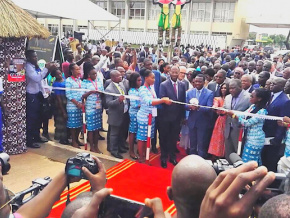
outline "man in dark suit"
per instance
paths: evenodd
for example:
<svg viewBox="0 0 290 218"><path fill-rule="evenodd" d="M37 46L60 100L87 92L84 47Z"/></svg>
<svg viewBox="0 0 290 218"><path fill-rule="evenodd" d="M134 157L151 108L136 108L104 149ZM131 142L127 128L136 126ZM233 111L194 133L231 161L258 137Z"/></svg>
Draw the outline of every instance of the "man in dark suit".
<svg viewBox="0 0 290 218"><path fill-rule="evenodd" d="M117 69L116 70L120 72L122 76L122 81L123 85L125 88L127 92L128 92L130 88L129 85L129 81L125 78L125 74L126 72L124 68L122 67L117 67ZM108 86L112 81L113 80L109 79L105 81L104 88L106 89Z"/></svg>
<svg viewBox="0 0 290 218"><path fill-rule="evenodd" d="M214 82L210 82L208 85L208 89L212 91L214 93L214 97L220 97L220 92L221 84L225 82L227 73L223 70L219 70L215 76L215 80Z"/></svg>
<svg viewBox="0 0 290 218"><path fill-rule="evenodd" d="M265 133L266 138L265 143L266 143L262 151L262 164L267 167L269 171L277 172L277 164L279 160L284 153L284 148L281 143L286 133L286 128L278 126L277 121L267 120L266 119L263 129ZM284 87L286 83L286 80L282 78L275 78L270 87L272 94L271 101L267 108L268 115L275 116L280 116L280 117L284 116L284 108L287 101L289 100L287 96L283 91Z"/></svg>
<svg viewBox="0 0 290 218"><path fill-rule="evenodd" d="M120 72L116 70L112 70L110 74L111 74L111 79L112 81L104 91L111 93L120 94L122 95L118 97L116 96L106 95L106 103L108 107L108 123L110 126L110 132L108 133L110 138L110 145L109 143L111 155L122 160L123 156L119 153L124 153L128 150L125 149L125 142L124 131L123 131L126 127L127 123L126 123L128 115L128 108L129 104L128 100L124 98L127 93L125 88L121 82L122 80L122 76Z"/></svg>
<svg viewBox="0 0 290 218"><path fill-rule="evenodd" d="M197 154L205 159L209 155L207 154L209 144L209 140L207 140L209 130L212 116L212 113L211 109L198 107L199 106L186 106L190 111L188 119L188 124L190 135L190 154ZM199 101L199 105L212 107L213 103L214 93L208 89L204 88L205 80L205 76L201 74L198 74L195 79L195 88L187 92L186 102L189 103L191 99L195 98Z"/></svg>
<svg viewBox="0 0 290 218"><path fill-rule="evenodd" d="M161 151L161 166L166 169L167 165L167 160L169 156L169 163L170 161L173 165L177 164L175 152L177 142L178 138L180 132L181 122L185 117L185 109L184 105L176 104L170 105L162 105L162 108L160 109L159 120L160 143ZM178 76L179 72L179 67L173 66L170 72L170 79L169 79L160 84L160 98L167 97L173 100L181 102L185 102L186 91L184 83L177 81Z"/></svg>
<svg viewBox="0 0 290 218"><path fill-rule="evenodd" d="M224 108L230 110L244 111L250 107L250 94L244 90L242 89L242 85L240 80L236 79L232 79L229 84L229 89L230 93L231 94L226 96L224 104ZM237 153L239 136L240 130L240 126L238 120L230 116L227 116L226 122L225 133L225 155L227 160L229 160L229 155L234 152Z"/></svg>

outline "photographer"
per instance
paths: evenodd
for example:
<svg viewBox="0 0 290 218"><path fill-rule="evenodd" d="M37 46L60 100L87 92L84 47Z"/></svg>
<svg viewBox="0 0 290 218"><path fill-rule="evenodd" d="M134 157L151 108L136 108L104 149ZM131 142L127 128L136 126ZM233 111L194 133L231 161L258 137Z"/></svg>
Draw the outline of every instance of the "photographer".
<svg viewBox="0 0 290 218"><path fill-rule="evenodd" d="M61 194L66 187L68 182L67 177L64 170L58 174L39 194L30 201L25 204L19 208L16 212L15 217L30 218L35 218L46 217L49 213L51 209L55 202L59 199ZM99 169L99 173L93 175L85 168L82 169L89 180L93 194L94 193L100 190L105 187L106 181L106 175L104 166L98 158L92 157L97 163ZM7 201L5 201L6 197L3 186L2 182L0 180L0 206L4 205ZM0 210L0 217L5 218L9 216L9 206L7 205ZM79 178L71 178L69 182L71 183L76 182L80 180Z"/></svg>
<svg viewBox="0 0 290 218"><path fill-rule="evenodd" d="M262 194L267 187L275 180L275 176L273 172L268 172L267 168L263 167L264 166L257 168L258 164L255 162L249 162L244 164L237 168L230 169L219 174L219 175L213 183L208 189L204 198L201 205L200 218L210 218L212 217L217 218L222 217L220 218L233 217L238 218L249 217L252 211L255 202ZM247 194L246 192L241 199L239 196L243 188L249 184L255 182L253 186L247 190Z"/></svg>

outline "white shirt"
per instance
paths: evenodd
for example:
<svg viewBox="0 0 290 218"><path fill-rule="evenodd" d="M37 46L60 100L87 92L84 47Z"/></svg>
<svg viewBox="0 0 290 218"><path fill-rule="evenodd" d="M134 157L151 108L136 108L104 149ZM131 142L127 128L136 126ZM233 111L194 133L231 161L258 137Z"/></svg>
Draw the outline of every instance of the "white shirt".
<svg viewBox="0 0 290 218"><path fill-rule="evenodd" d="M279 91L281 92L273 93L272 92L273 96L271 103L275 101L274 100L284 91Z"/></svg>
<svg viewBox="0 0 290 218"><path fill-rule="evenodd" d="M171 82L174 88L174 84L176 84L176 92L178 98L178 85L177 81L175 82L170 79Z"/></svg>
<svg viewBox="0 0 290 218"><path fill-rule="evenodd" d="M249 92L249 90L250 90L252 86L251 86L246 90L244 91Z"/></svg>

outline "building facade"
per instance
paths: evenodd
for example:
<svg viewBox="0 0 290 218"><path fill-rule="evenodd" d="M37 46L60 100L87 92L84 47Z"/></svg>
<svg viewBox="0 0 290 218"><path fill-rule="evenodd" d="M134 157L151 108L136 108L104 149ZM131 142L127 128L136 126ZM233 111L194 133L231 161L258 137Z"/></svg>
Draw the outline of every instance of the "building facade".
<svg viewBox="0 0 290 218"><path fill-rule="evenodd" d="M190 3L185 5L182 11L182 18L183 36L196 35L219 36L225 36L226 40L225 44L228 46L241 45L247 39L249 31L249 25L245 23L246 18L247 4L248 0L192 0ZM135 32L157 33L157 23L160 12L160 8L158 4L153 4L152 0L135 1L131 0L90 0L99 6L115 15L121 19L121 31L130 32L130 31ZM113 22L101 22L95 21L90 24L85 21L75 21L62 19L61 25L58 20L46 19L40 19L38 20L52 32L58 32L60 24L62 27L61 32L64 32L83 29L87 29L89 24L100 30L112 30L117 24ZM173 7L171 7L171 15L173 12ZM77 12L81 14L86 12Z"/></svg>

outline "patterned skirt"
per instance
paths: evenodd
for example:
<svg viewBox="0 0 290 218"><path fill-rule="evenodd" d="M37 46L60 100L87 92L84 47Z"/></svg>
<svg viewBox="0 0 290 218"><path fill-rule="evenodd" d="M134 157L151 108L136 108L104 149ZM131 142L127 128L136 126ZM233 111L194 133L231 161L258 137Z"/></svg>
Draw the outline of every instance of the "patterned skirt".
<svg viewBox="0 0 290 218"><path fill-rule="evenodd" d="M72 102L68 102L67 105L67 117L68 115L67 126L69 128L78 128L82 127L83 122L82 121L82 110L77 108Z"/></svg>
<svg viewBox="0 0 290 218"><path fill-rule="evenodd" d="M137 136L137 140L143 141L147 141L148 129L148 118L149 114L143 113L139 111L137 114L137 121L138 125ZM154 138L155 119L155 118L154 117L152 118L151 139Z"/></svg>
<svg viewBox="0 0 290 218"><path fill-rule="evenodd" d="M132 133L137 133L138 126L137 119L137 110L135 113L131 113L129 112L130 119L129 132Z"/></svg>
<svg viewBox="0 0 290 218"><path fill-rule="evenodd" d="M259 134L250 136L247 134L247 136L244 147L242 157L243 162L245 163L251 161L256 161L259 165L260 166L262 164L261 159L261 152L264 146L265 138L265 134L263 133Z"/></svg>
<svg viewBox="0 0 290 218"><path fill-rule="evenodd" d="M92 108L88 107L90 108L86 108L86 120L87 130L89 131L93 131L98 130L102 128L102 109L98 109Z"/></svg>

